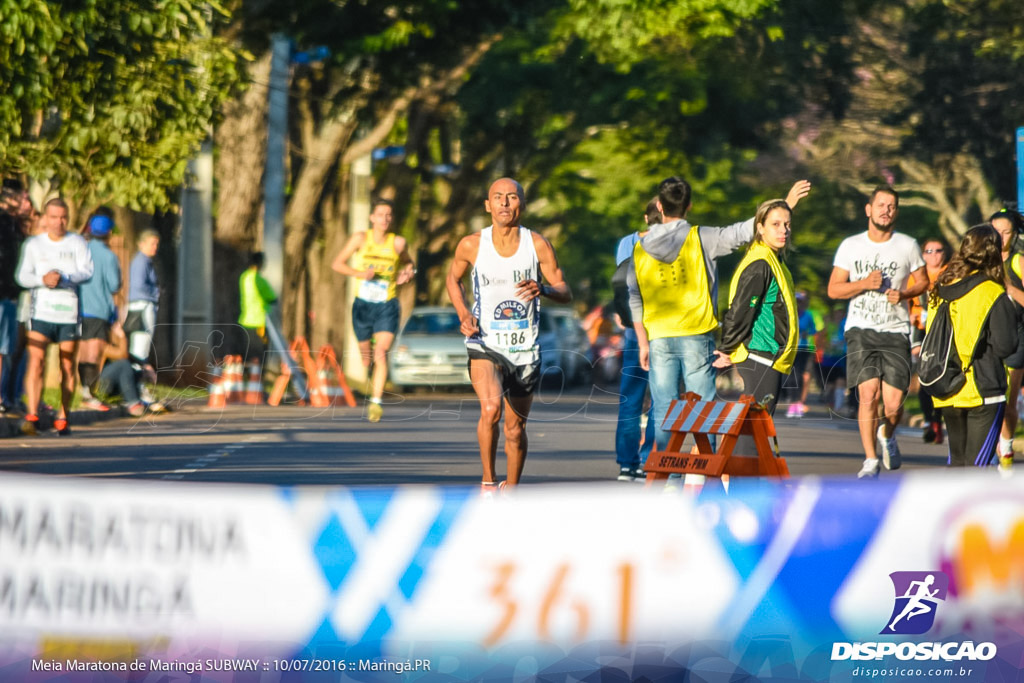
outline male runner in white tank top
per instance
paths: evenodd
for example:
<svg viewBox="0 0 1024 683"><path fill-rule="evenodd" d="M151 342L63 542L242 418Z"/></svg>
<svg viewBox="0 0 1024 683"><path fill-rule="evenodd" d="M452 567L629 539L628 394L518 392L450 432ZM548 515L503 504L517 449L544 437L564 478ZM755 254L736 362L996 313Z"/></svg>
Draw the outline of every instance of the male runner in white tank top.
<svg viewBox="0 0 1024 683"><path fill-rule="evenodd" d="M525 202L524 188L512 178L503 178L491 184L484 208L492 216L492 225L481 232L464 237L458 245L446 282L447 290L461 321L461 332L466 335L471 381L482 406L477 432L483 470L482 491L486 496L499 487L495 475L498 427L504 409L505 450L507 461L507 486L518 484L526 458L528 445L525 427L541 370L538 345L539 297L545 296L557 303L570 303L572 296L551 245L543 236L520 226L519 221ZM467 303L462 280L471 270L474 299L472 311ZM541 275L549 284L541 285Z"/></svg>

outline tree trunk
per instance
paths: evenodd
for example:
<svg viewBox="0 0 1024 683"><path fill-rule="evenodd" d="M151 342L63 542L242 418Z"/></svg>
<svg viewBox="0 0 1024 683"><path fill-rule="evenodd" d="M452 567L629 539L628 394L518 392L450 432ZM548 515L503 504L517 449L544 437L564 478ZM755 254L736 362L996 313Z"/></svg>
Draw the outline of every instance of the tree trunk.
<svg viewBox="0 0 1024 683"><path fill-rule="evenodd" d="M267 87L270 71L270 52L250 67L250 86L241 98L230 101L225 108L223 121L215 133L215 140L219 150L215 172L218 183L218 208L215 227L215 239L225 246L233 246L237 249L249 251L257 244L261 230L262 180L266 157L267 101Z"/></svg>

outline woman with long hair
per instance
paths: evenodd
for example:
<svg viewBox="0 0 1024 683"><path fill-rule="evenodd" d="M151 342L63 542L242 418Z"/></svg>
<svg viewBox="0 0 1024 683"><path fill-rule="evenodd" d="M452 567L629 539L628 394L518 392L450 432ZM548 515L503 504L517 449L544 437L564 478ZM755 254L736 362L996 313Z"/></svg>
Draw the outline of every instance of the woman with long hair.
<svg viewBox="0 0 1024 683"><path fill-rule="evenodd" d="M1024 285L1021 278L1024 273L1024 257L1016 251L1015 246L1018 238L1024 228L1024 218L1016 211L1004 209L992 215L989 221L1000 236L1002 241L1001 255L1005 273L1007 293L1013 301L1017 319L1018 344L1015 352L1004 362L1009 371L1009 392L997 451L1000 458L1000 472L1008 477L1013 461L1012 443L1019 417L1017 407L1024 375Z"/></svg>
<svg viewBox="0 0 1024 683"><path fill-rule="evenodd" d="M723 320L722 339L714 366L721 369L735 363L744 384L744 393L752 395L773 414L783 381L792 367L797 351L799 335L797 305L791 274L782 259L790 240L792 211L784 199L773 199L760 204L755 217L755 237L734 275L730 291L730 307Z"/></svg>
<svg viewBox="0 0 1024 683"><path fill-rule="evenodd" d="M910 310L912 347L919 351L921 341L923 337L927 315L928 292L933 288L934 284L945 269L950 256L950 250L943 241L937 238L929 238L922 243L922 257L925 262L930 285L928 291L920 296L909 300ZM926 443L943 444L943 429L941 419L941 413L934 408L931 396L926 387L920 386L918 392L919 402L924 416L925 428L923 438ZM910 276L909 286L913 285L913 276Z"/></svg>
<svg viewBox="0 0 1024 683"><path fill-rule="evenodd" d="M965 378L963 386L953 395L944 397L933 396L935 407L940 409L946 424L949 450L948 466L987 466L993 462L1006 404L1007 380L1003 362L1017 347L1016 313L1012 302L1005 294L1001 236L990 223L971 227L965 235L957 253L937 281L929 297L927 328L931 330L940 304L948 302L954 342Z"/></svg>

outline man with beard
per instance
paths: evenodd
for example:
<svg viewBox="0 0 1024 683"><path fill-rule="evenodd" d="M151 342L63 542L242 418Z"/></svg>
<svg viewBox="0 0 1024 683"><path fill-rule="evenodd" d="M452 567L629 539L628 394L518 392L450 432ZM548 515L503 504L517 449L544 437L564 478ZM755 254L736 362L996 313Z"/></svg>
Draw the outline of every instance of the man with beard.
<svg viewBox="0 0 1024 683"><path fill-rule="evenodd" d="M927 269L916 240L893 230L898 211L898 193L889 185L880 185L874 189L865 208L869 229L843 241L837 250L827 292L832 299L850 299L845 329L848 383L857 387L859 399L858 417L860 434L866 458L858 478L877 478L879 471L878 455L887 469L898 469L902 463L894 432L902 415L902 406L911 379L910 322L906 301L922 294L929 286ZM880 399L884 408L884 418L877 418L877 409ZM908 286L908 279L912 274L914 285Z"/></svg>

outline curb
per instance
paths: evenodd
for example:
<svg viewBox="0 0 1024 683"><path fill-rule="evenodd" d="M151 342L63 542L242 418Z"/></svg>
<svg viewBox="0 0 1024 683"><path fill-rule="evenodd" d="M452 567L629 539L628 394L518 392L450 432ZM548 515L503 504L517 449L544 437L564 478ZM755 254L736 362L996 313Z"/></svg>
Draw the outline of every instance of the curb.
<svg viewBox="0 0 1024 683"><path fill-rule="evenodd" d="M82 410L72 410L69 415L69 425L78 426L125 417L129 417L128 408L124 405L110 406L110 411ZM0 439L18 437L22 436L21 429L23 418L3 416L0 420ZM38 425L40 430L47 430L53 427L53 415L41 415Z"/></svg>

